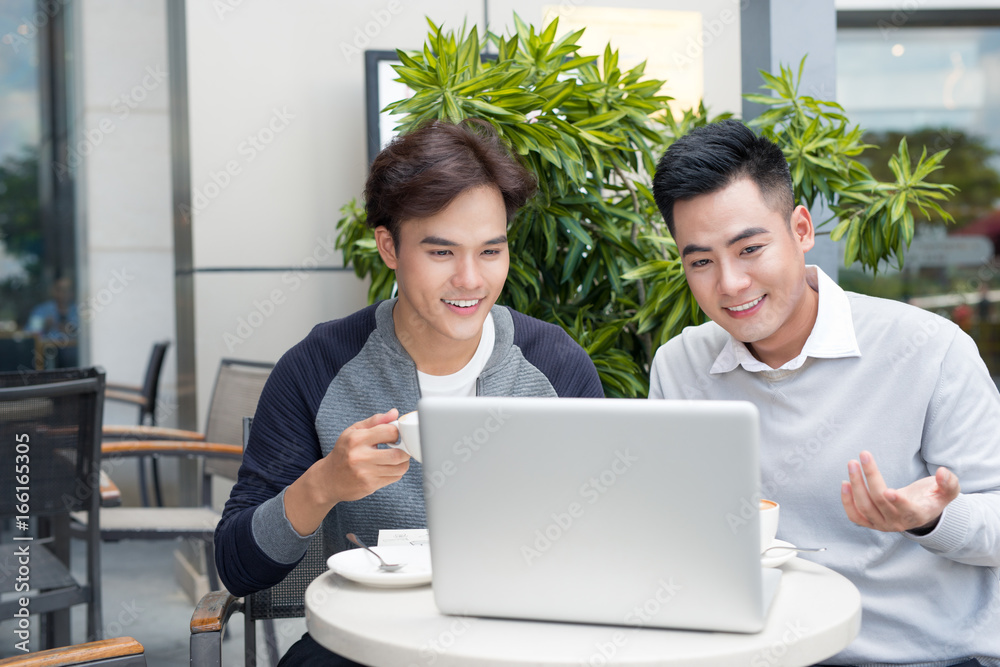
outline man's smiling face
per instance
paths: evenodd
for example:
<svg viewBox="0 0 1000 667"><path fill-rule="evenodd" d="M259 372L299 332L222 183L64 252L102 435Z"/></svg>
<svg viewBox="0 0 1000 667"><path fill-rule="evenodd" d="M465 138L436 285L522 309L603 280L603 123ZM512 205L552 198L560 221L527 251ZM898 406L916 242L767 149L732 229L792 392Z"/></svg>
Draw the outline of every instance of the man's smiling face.
<svg viewBox="0 0 1000 667"><path fill-rule="evenodd" d="M428 217L402 221L399 227L398 248L384 227L376 229L376 240L383 259L396 273L399 297L393 313L397 336L422 370L421 360L450 354L463 361L456 371L471 357L479 343L484 321L503 288L510 267L506 233L506 210L500 191L490 185L465 190L440 212Z"/></svg>
<svg viewBox="0 0 1000 667"><path fill-rule="evenodd" d="M687 281L701 309L736 339L747 344L758 359L776 368L799 354L814 325L818 304L818 296L806 283L804 254L814 245L814 233L808 211L802 206L793 209L790 221L783 212L771 207L752 180L740 179L718 191L674 203L674 237L682 256Z"/></svg>

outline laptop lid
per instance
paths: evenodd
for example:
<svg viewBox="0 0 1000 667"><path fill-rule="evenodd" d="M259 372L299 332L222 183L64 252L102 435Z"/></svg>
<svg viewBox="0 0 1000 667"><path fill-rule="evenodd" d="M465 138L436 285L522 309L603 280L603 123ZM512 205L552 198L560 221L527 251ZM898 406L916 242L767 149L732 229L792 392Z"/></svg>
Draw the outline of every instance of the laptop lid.
<svg viewBox="0 0 1000 667"><path fill-rule="evenodd" d="M683 401L618 399L474 397L420 399L418 406L435 601L443 613L465 615L755 633L763 628L767 601L762 587L757 502L759 498L758 413L752 403L733 401Z"/></svg>

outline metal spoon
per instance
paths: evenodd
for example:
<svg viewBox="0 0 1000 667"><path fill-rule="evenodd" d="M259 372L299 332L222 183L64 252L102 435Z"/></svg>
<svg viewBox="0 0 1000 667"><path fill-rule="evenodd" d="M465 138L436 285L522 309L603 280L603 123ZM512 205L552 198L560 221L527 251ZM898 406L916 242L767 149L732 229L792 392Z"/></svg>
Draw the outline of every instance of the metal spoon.
<svg viewBox="0 0 1000 667"><path fill-rule="evenodd" d="M760 555L763 555L770 551L779 549L788 551L805 552L821 552L826 550L826 547L814 548L808 548L780 545L774 545L762 551Z"/></svg>
<svg viewBox="0 0 1000 667"><path fill-rule="evenodd" d="M388 572L393 572L398 570L404 566L404 564L391 564L384 561L381 556L380 556L364 543L353 533L347 533L346 538L350 541L358 546L363 548L376 557L380 562L379 569Z"/></svg>

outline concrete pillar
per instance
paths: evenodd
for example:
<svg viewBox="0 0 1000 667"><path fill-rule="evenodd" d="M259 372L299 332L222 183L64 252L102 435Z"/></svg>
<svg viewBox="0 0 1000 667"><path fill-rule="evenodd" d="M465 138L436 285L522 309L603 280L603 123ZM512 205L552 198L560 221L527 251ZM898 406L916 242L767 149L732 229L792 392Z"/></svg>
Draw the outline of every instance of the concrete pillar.
<svg viewBox="0 0 1000 667"><path fill-rule="evenodd" d="M836 100L836 12L834 0L744 0L741 4L741 44L743 93L765 93L759 88L763 81L758 70L778 73L782 65L797 70L802 57L808 54L799 90L803 94L826 100ZM807 254L807 262L818 265L836 281L843 253L838 245L830 241L828 234L835 224L831 222L818 233L816 246ZM743 101L743 120L751 120L765 110L764 106ZM818 223L830 217L831 213L825 206L817 205L812 211L814 222Z"/></svg>

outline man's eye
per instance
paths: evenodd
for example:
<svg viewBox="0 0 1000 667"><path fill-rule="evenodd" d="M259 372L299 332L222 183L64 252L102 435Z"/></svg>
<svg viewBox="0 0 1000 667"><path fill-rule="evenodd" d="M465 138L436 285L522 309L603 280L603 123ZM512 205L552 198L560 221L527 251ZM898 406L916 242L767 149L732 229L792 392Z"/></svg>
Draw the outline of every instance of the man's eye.
<svg viewBox="0 0 1000 667"><path fill-rule="evenodd" d="M705 266L710 262L706 259L699 259L701 260L696 260L691 263L691 268L699 268Z"/></svg>
<svg viewBox="0 0 1000 667"><path fill-rule="evenodd" d="M442 257L447 256L451 254L451 250L436 250L431 252L431 254L435 256Z"/></svg>
<svg viewBox="0 0 1000 667"><path fill-rule="evenodd" d="M754 246L749 246L743 250L743 254L752 254L756 252L764 246L758 245Z"/></svg>
<svg viewBox="0 0 1000 667"><path fill-rule="evenodd" d="M484 250L484 254L489 256L493 256L501 254L501 251L497 249L486 249L488 250Z"/></svg>

